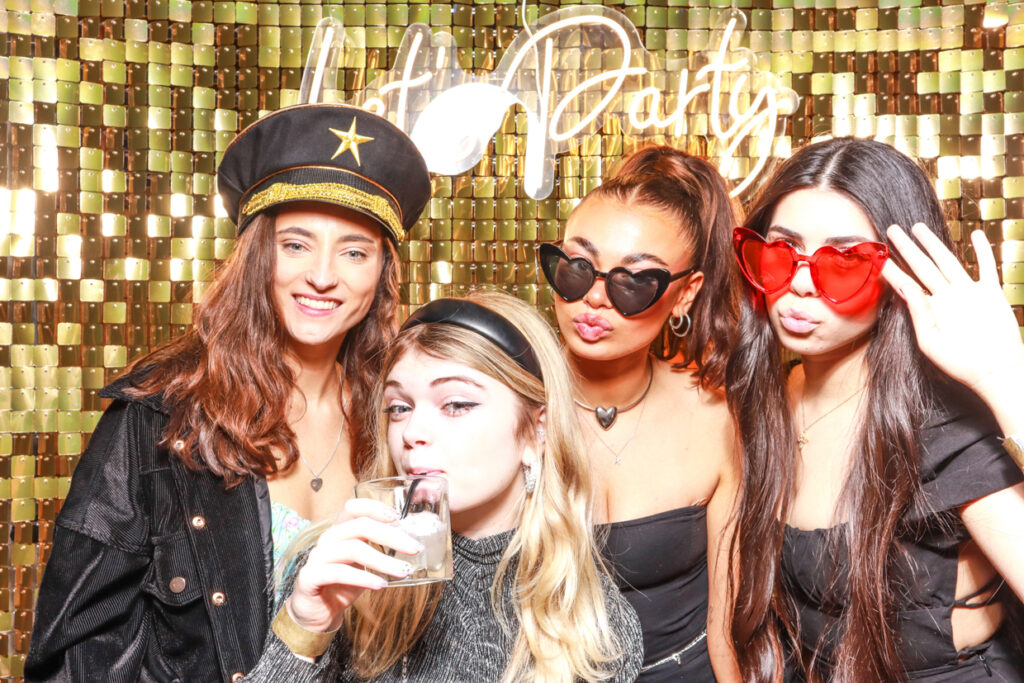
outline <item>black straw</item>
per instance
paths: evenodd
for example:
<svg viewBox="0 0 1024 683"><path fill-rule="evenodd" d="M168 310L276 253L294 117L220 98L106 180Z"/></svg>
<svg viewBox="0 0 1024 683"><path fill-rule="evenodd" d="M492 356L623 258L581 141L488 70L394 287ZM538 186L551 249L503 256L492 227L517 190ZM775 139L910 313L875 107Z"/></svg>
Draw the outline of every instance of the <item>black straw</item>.
<svg viewBox="0 0 1024 683"><path fill-rule="evenodd" d="M400 514L400 519L404 519L408 513L412 502L414 493L418 485L421 483L422 479L418 478L413 480L408 490L406 499L404 503L403 508ZM393 548L388 551L388 557L393 557L396 552Z"/></svg>
<svg viewBox="0 0 1024 683"><path fill-rule="evenodd" d="M413 499L414 493L417 487L423 480L419 478L415 478L412 482L410 486L400 515L400 519L404 519L407 515Z"/></svg>

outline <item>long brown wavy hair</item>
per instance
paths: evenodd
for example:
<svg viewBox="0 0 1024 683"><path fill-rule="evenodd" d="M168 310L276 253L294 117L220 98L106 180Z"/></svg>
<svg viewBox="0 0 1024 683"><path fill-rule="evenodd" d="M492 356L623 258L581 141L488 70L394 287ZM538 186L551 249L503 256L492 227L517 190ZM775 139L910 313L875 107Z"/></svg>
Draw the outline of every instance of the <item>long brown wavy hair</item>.
<svg viewBox="0 0 1024 683"><path fill-rule="evenodd" d="M821 642L811 654L802 650L798 620L779 572L784 529L794 494L797 436L787 392L788 369L766 310L763 296L750 289L742 304L739 342L727 368L727 394L741 437L743 452L742 489L737 533L731 550L741 558L733 629L737 653L745 681L781 681L786 638L811 679L853 682L903 679L897 623L904 555L899 540L903 515L919 500L920 486L918 433L932 404L931 389L937 372L919 351L909 313L899 297L887 288L879 303L879 313L866 354L867 379L862 416L852 447L857 455L844 485L836 512L846 523L848 590L840 596L836 576L832 576L833 593L842 616L835 631L826 636L838 643L828 671L820 658ZM768 231L776 207L783 198L799 189L816 188L837 192L858 205L869 218L881 242L889 243L884 229L895 223L905 228L922 221L948 246L952 246L945 219L928 176L916 163L887 144L846 138L806 146L780 165L750 209L745 225L763 235Z"/></svg>
<svg viewBox="0 0 1024 683"><path fill-rule="evenodd" d="M264 477L289 468L297 459L295 436L287 421L287 406L295 381L285 358L286 331L278 318L271 295L276 263L274 215L267 213L259 215L240 236L233 253L221 264L202 302L195 307L195 324L187 333L132 363L127 372L135 374L130 393L139 397L160 394L171 412L163 443L182 440L185 448L175 449L188 467L209 469L232 487L248 475ZM347 421L354 471L361 469L373 453L372 396L384 349L395 334L398 297L398 267L396 251L391 241L384 237L384 264L373 302L365 318L347 333L337 359L344 369L349 401L342 407Z"/></svg>
<svg viewBox="0 0 1024 683"><path fill-rule="evenodd" d="M681 238L692 246L693 263L704 275L704 282L689 311L693 326L688 335L681 338L672 333L667 319L660 335L652 342L651 351L657 357L668 361L682 355L677 367L695 364L697 381L705 388L720 387L724 384L726 364L735 333L738 315L738 277L731 251L731 231L735 226L736 206L721 175L709 161L669 146L652 146L641 149L627 157L611 177L587 196L609 199L625 204L640 204L661 210L676 218Z"/></svg>

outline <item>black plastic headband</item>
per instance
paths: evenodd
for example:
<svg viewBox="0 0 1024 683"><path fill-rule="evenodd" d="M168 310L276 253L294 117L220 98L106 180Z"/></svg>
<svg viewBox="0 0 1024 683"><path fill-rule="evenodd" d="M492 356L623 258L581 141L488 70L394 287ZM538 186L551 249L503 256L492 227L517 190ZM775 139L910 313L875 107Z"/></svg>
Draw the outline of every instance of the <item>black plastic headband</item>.
<svg viewBox="0 0 1024 683"><path fill-rule="evenodd" d="M432 301L417 309L405 322L402 326L403 331L420 324L429 323L444 323L458 326L476 333L495 344L508 356L530 374L543 381L542 371L529 343L523 334L501 315L485 307L468 300L447 298Z"/></svg>

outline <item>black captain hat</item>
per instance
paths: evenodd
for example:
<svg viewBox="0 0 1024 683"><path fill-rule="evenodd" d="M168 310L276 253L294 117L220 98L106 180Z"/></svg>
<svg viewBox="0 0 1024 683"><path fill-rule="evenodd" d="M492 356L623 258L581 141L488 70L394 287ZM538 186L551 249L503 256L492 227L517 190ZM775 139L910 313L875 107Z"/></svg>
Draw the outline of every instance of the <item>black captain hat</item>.
<svg viewBox="0 0 1024 683"><path fill-rule="evenodd" d="M273 206L296 201L320 201L353 209L375 219L394 240L401 240L420 216L430 196L430 180L424 159L408 136L384 118L357 107L340 104L308 104L289 107L273 112L244 129L227 148L218 169L218 188L229 216L236 223L239 235L257 214Z"/></svg>

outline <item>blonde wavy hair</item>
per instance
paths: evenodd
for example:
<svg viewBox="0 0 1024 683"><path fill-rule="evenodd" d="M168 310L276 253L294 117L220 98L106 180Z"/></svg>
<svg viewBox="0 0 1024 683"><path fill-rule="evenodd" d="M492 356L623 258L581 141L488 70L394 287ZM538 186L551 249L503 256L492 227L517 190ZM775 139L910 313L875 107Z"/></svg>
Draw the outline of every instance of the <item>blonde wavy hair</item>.
<svg viewBox="0 0 1024 683"><path fill-rule="evenodd" d="M584 442L573 406L570 376L553 331L533 308L506 293L476 292L467 298L501 315L520 331L529 342L542 369L543 383L520 367L499 348L476 333L448 324L422 324L402 332L388 348L375 400L383 407L383 383L394 364L411 351L464 364L505 384L518 395L520 403L516 432L521 444L537 446L536 417L544 410L546 435L535 490L521 498L516 529L498 567L491 591L491 605L498 620L513 634L501 608L503 578L513 572L512 600L518 622L513 649L502 681L548 682L601 681L613 676L625 645L611 632L605 601L604 567L594 539L590 475L584 461ZM441 595L437 584L365 593L345 616L344 630L351 645L350 665L359 676L372 679L391 667L417 642L429 623ZM391 476L398 474L387 448L387 421L378 410L376 453L360 478Z"/></svg>

